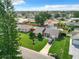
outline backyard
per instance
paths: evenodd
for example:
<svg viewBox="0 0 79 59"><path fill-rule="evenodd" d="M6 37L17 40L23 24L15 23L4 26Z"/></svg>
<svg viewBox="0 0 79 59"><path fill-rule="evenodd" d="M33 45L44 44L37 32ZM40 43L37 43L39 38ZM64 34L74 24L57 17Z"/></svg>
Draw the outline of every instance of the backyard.
<svg viewBox="0 0 79 59"><path fill-rule="evenodd" d="M31 41L33 40L29 38L29 33L19 33L21 36L20 35L21 39L19 42L21 45L22 46L36 51L40 51L47 43L47 41L48 40L44 39L41 41L40 41L37 39L35 39L35 45L31 44L34 42Z"/></svg>
<svg viewBox="0 0 79 59"><path fill-rule="evenodd" d="M65 37L60 40L55 41L52 45L49 51L49 53L51 53L57 55L58 59L73 59L71 58L73 57L68 54L69 50L69 41L70 41L69 37Z"/></svg>

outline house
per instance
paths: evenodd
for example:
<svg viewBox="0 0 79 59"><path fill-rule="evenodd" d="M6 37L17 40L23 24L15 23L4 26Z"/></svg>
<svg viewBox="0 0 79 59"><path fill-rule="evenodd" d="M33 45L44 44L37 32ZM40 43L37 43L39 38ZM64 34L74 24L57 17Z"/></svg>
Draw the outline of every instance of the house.
<svg viewBox="0 0 79 59"><path fill-rule="evenodd" d="M28 21L28 19L24 18L17 18L17 24L27 23Z"/></svg>
<svg viewBox="0 0 79 59"><path fill-rule="evenodd" d="M69 49L69 53L72 57L72 59L79 59L79 31L74 31L73 30L72 35L70 39L70 44Z"/></svg>
<svg viewBox="0 0 79 59"><path fill-rule="evenodd" d="M66 24L70 26L79 26L79 18L71 18L66 20L68 20L68 22Z"/></svg>
<svg viewBox="0 0 79 59"><path fill-rule="evenodd" d="M69 25L67 26L79 26L79 22L69 22L65 24Z"/></svg>
<svg viewBox="0 0 79 59"><path fill-rule="evenodd" d="M47 19L44 23L44 25L52 26L56 26L58 23L59 22L55 19Z"/></svg>
<svg viewBox="0 0 79 59"><path fill-rule="evenodd" d="M33 18L28 18L29 20L29 22L35 22L35 19Z"/></svg>
<svg viewBox="0 0 79 59"><path fill-rule="evenodd" d="M38 27L33 31L36 35L40 33L45 37L49 37L53 39L54 38L58 38L59 34L59 30L55 28L49 27Z"/></svg>
<svg viewBox="0 0 79 59"><path fill-rule="evenodd" d="M72 34L72 38L71 36L72 40L72 44L76 47L77 46L79 46L79 31L74 31Z"/></svg>
<svg viewBox="0 0 79 59"><path fill-rule="evenodd" d="M52 42L53 41L57 38L59 37L59 30L54 28L53 28L49 27L51 28L46 28L45 33L44 31L44 35L47 39L48 37L48 43L51 44Z"/></svg>
<svg viewBox="0 0 79 59"><path fill-rule="evenodd" d="M70 18L71 21L75 20L79 20L79 18Z"/></svg>
<svg viewBox="0 0 79 59"><path fill-rule="evenodd" d="M19 29L19 31L25 32L29 32L31 30L32 26L24 24L17 24L17 29Z"/></svg>
<svg viewBox="0 0 79 59"><path fill-rule="evenodd" d="M58 38L59 34L59 30L58 29L50 28L46 28L46 29L44 33L46 37L50 37L52 39Z"/></svg>
<svg viewBox="0 0 79 59"><path fill-rule="evenodd" d="M48 42L52 42L54 40L59 37L59 30L53 27L54 28L50 27L39 27L38 29L37 27L34 31L34 32L37 36L39 32L40 33L44 36L42 37L48 38Z"/></svg>
<svg viewBox="0 0 79 59"><path fill-rule="evenodd" d="M79 31L79 28L74 28L74 31Z"/></svg>
<svg viewBox="0 0 79 59"><path fill-rule="evenodd" d="M30 18L17 18L17 23L20 24L31 22L35 22L35 20Z"/></svg>

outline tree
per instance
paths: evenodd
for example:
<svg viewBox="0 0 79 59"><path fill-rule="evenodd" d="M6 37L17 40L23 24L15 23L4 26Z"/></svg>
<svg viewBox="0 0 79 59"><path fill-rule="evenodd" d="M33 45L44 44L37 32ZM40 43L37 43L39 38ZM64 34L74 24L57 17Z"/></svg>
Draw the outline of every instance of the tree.
<svg viewBox="0 0 79 59"><path fill-rule="evenodd" d="M64 21L63 17L62 19L59 20Z"/></svg>
<svg viewBox="0 0 79 59"><path fill-rule="evenodd" d="M73 17L79 18L79 11L75 11L73 14Z"/></svg>
<svg viewBox="0 0 79 59"><path fill-rule="evenodd" d="M33 46L35 43L34 44L35 35L32 31L29 33L30 40L31 39L33 42Z"/></svg>
<svg viewBox="0 0 79 59"><path fill-rule="evenodd" d="M15 14L13 10L13 7L11 3L11 0L0 0L0 59L17 59L18 58L19 59L17 55L20 53L16 50L18 50L19 43L18 45L18 40L16 38L18 37L17 33L16 26Z"/></svg>
<svg viewBox="0 0 79 59"><path fill-rule="evenodd" d="M56 18L60 17L60 14L55 14L54 18L55 17Z"/></svg>
<svg viewBox="0 0 79 59"><path fill-rule="evenodd" d="M42 34L40 32L37 37L39 41L42 41L43 39Z"/></svg>
<svg viewBox="0 0 79 59"><path fill-rule="evenodd" d="M51 15L45 12L40 12L39 14L35 16L35 20L37 24L42 25L44 25L44 22L45 20L50 18L51 16Z"/></svg>

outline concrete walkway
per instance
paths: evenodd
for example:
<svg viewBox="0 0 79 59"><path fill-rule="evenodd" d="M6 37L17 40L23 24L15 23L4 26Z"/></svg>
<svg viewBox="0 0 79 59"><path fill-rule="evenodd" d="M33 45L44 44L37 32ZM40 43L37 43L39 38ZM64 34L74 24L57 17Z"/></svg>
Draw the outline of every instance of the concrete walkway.
<svg viewBox="0 0 79 59"><path fill-rule="evenodd" d="M69 54L73 56L72 59L79 59L79 48L75 47L72 43L72 39L70 39L70 45L69 50Z"/></svg>
<svg viewBox="0 0 79 59"><path fill-rule="evenodd" d="M39 52L44 55L48 55L49 50L51 46L51 45L47 43L45 47Z"/></svg>
<svg viewBox="0 0 79 59"><path fill-rule="evenodd" d="M43 55L38 52L37 52L33 50L27 49L29 48L20 47L20 49L22 53L23 59L56 59L54 57L48 56Z"/></svg>

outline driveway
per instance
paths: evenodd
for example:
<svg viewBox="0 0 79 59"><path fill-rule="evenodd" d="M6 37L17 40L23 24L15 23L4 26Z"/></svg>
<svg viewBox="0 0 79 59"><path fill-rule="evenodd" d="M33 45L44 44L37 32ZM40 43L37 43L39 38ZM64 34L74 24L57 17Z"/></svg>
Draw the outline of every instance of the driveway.
<svg viewBox="0 0 79 59"><path fill-rule="evenodd" d="M56 59L52 57L51 56L47 56L43 55L38 52L32 50L22 47L20 47L20 48L22 52L23 59Z"/></svg>
<svg viewBox="0 0 79 59"><path fill-rule="evenodd" d="M79 59L79 48L75 47L72 43L72 39L70 39L70 45L69 50L69 54L73 56L72 59Z"/></svg>

